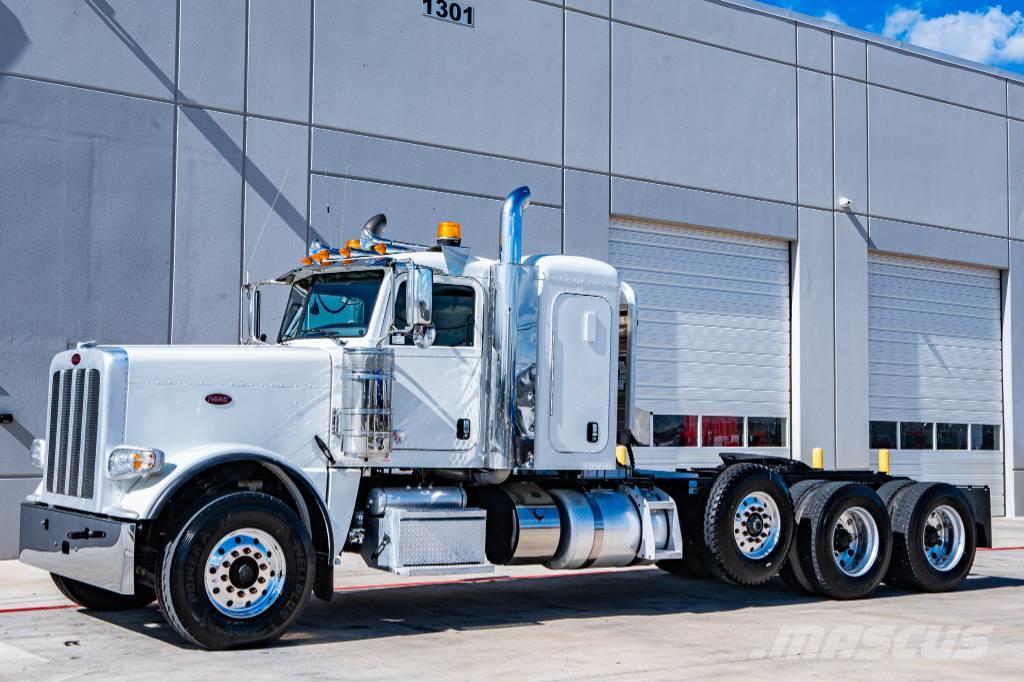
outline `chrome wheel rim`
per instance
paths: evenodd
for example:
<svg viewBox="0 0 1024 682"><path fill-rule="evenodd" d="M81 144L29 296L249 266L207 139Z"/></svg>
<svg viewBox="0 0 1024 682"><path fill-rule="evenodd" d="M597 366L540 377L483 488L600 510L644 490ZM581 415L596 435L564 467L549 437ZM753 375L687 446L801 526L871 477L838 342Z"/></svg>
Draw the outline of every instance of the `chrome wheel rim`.
<svg viewBox="0 0 1024 682"><path fill-rule="evenodd" d="M833 526L831 537L831 549L836 567L845 575L851 577L860 577L870 571L877 561L879 550L879 531L873 516L863 507L851 507L840 514Z"/></svg>
<svg viewBox="0 0 1024 682"><path fill-rule="evenodd" d="M738 504L733 514L734 540L738 548L743 555L751 559L760 559L770 554L778 545L781 533L781 516L779 508L772 496L764 491L755 491L746 495Z"/></svg>
<svg viewBox="0 0 1024 682"><path fill-rule="evenodd" d="M277 599L283 591L286 571L285 557L280 545L270 534L262 530L251 528L242 528L227 534L216 543L207 560L205 570L205 584L207 596L219 612L231 617L242 619L255 617L266 611Z"/></svg>
<svg viewBox="0 0 1024 682"><path fill-rule="evenodd" d="M955 509L947 505L940 505L931 511L926 520L922 540L922 546L929 565L937 571L944 572L951 570L959 563L965 552L966 540L965 526L961 516Z"/></svg>

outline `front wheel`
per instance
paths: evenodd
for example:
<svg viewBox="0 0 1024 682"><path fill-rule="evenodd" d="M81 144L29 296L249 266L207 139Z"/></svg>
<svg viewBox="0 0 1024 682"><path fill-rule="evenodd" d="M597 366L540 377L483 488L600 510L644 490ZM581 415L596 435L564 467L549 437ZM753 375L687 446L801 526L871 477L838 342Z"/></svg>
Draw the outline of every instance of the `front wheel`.
<svg viewBox="0 0 1024 682"><path fill-rule="evenodd" d="M55 574L51 574L54 583L65 597L89 610L101 612L121 611L139 609L149 605L154 599L154 593L153 589L140 585L136 585L135 594L127 595L117 593Z"/></svg>
<svg viewBox="0 0 1024 682"><path fill-rule="evenodd" d="M167 547L158 572L158 601L169 623L185 639L204 648L217 649L266 643L279 637L298 619L308 602L315 575L314 550L309 533L295 512L278 499L262 493L238 492L221 497L203 507L186 523L177 536Z"/></svg>

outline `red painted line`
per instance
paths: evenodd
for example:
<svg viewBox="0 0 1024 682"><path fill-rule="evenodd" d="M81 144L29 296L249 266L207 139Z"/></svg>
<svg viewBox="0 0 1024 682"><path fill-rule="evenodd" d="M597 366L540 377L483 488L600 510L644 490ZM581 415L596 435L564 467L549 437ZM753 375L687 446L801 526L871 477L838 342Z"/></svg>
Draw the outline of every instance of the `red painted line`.
<svg viewBox="0 0 1024 682"><path fill-rule="evenodd" d="M484 584L502 582L510 582L558 578L603 575L650 569L647 567L622 570L595 570L570 573L556 573L530 574L519 576L501 576L423 581L344 586L333 589L335 593L346 592L396 589L431 586L438 586L462 584Z"/></svg>
<svg viewBox="0 0 1024 682"><path fill-rule="evenodd" d="M980 551L1019 551L1024 550L1024 546L1013 546L1009 547L1004 547L982 548L976 548Z"/></svg>
<svg viewBox="0 0 1024 682"><path fill-rule="evenodd" d="M58 610L78 608L78 604L63 604L59 605L40 605L16 607L3 609L0 609L0 614L7 614L28 612L39 611Z"/></svg>

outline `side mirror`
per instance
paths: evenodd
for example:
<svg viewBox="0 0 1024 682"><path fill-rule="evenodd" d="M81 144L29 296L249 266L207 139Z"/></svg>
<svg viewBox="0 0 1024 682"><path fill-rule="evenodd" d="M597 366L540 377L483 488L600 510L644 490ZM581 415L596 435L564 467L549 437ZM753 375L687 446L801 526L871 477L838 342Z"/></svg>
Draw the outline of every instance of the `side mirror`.
<svg viewBox="0 0 1024 682"><path fill-rule="evenodd" d="M268 335L261 330L262 307L263 303L261 289L266 286L274 285L281 286L288 286L285 282L273 280L244 283L241 288L242 310L244 314L240 316L240 343L247 345L266 343ZM272 294L269 304L274 305L275 298Z"/></svg>
<svg viewBox="0 0 1024 682"><path fill-rule="evenodd" d="M261 332L262 293L257 287L252 293L250 301L250 338L263 340Z"/></svg>
<svg viewBox="0 0 1024 682"><path fill-rule="evenodd" d="M411 328L430 326L432 322L433 280L433 272L430 268L420 267L414 267L410 271L407 283L406 306L406 321Z"/></svg>
<svg viewBox="0 0 1024 682"><path fill-rule="evenodd" d="M405 316L409 331L416 346L422 349L429 348L433 343L436 337L436 331L433 326L432 321L433 286L433 272L430 268L422 267L414 267L410 269L406 287Z"/></svg>

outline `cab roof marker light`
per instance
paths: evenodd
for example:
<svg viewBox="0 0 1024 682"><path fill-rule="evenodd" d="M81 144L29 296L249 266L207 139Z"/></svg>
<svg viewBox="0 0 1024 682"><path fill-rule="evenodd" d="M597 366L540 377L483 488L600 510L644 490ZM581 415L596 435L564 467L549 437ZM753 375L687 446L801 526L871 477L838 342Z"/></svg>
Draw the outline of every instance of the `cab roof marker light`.
<svg viewBox="0 0 1024 682"><path fill-rule="evenodd" d="M436 238L438 246L452 246L456 247L461 246L462 235L460 223L452 221L443 221L438 224Z"/></svg>

